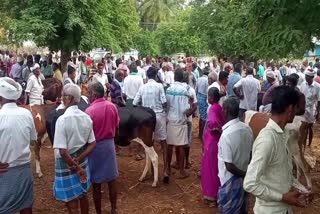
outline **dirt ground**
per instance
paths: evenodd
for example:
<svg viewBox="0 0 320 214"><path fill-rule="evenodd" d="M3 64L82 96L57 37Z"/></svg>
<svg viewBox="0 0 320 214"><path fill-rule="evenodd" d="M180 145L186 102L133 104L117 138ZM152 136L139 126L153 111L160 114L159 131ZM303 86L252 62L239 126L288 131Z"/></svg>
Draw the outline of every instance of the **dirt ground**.
<svg viewBox="0 0 320 214"><path fill-rule="evenodd" d="M151 177L144 182L139 184L138 180L144 167L144 161L136 162L127 147L121 150L121 155L118 156L118 164L120 176L118 180L119 193L118 196L118 209L120 214L158 214L162 213L193 214L219 213L216 208L211 208L204 204L201 198L200 181L198 174L200 163L201 145L197 135L197 122L194 120L193 137L193 141L191 153L192 169L189 170L191 176L184 180L177 179L177 172L173 170L173 175L169 185L165 185L161 182L157 188L151 188L152 181ZM54 161L53 150L48 142L42 148L41 152L43 177L34 179L35 192L34 214L62 214L67 213L64 203L55 200L52 193L52 187L54 175ZM319 163L317 163L315 168L311 172L315 196L313 203L308 208L302 209L295 209L295 213L318 214L320 207L320 172ZM315 128L315 138L311 150L314 156L320 161L320 126L318 123ZM108 193L107 186L104 186L103 205L104 209L104 213L109 213L110 207L107 194ZM162 180L162 158L159 144L155 146L156 150L159 155L159 180ZM91 192L87 194L89 195L91 213L95 214L93 205ZM254 202L251 196L250 206L252 209Z"/></svg>

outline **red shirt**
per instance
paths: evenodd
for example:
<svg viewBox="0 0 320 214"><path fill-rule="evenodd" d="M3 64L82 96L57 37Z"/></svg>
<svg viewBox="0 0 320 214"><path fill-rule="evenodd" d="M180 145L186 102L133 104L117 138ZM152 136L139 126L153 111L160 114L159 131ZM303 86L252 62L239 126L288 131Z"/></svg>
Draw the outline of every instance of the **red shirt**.
<svg viewBox="0 0 320 214"><path fill-rule="evenodd" d="M87 57L85 63L87 66L91 66L92 62L91 58Z"/></svg>
<svg viewBox="0 0 320 214"><path fill-rule="evenodd" d="M114 138L115 136L116 130L119 124L119 120L120 120L117 107L112 103L108 101L104 98L100 98L96 100L86 109L86 113L90 116L93 122L93 128L96 139L97 142L106 139Z"/></svg>
<svg viewBox="0 0 320 214"><path fill-rule="evenodd" d="M314 78L314 82L315 81L320 84L320 76L317 76Z"/></svg>

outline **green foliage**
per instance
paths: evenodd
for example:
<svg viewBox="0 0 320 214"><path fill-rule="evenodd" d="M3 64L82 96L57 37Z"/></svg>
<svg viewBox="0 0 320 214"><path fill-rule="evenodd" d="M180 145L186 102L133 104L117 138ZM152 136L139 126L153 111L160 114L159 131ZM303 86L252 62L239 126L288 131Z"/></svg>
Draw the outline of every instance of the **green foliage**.
<svg viewBox="0 0 320 214"><path fill-rule="evenodd" d="M248 20L251 34L255 39L254 41L259 44L261 48L258 51L258 55L262 54L263 49L267 51L267 54L272 56L271 51L278 57L285 57L290 54L293 56L301 56L308 49L313 48L314 44L311 43L312 37L319 37L320 35L319 15L320 5L318 0L304 0L306 1L295 0L291 1L287 0L261 0L257 1L251 0L247 0L246 4L247 4L249 13Z"/></svg>
<svg viewBox="0 0 320 214"><path fill-rule="evenodd" d="M277 59L285 57L301 57L305 51L313 47L311 42L312 36L319 36L320 28L318 23L319 17L320 5L317 0L298 1L280 0L229 0L225 1L217 0L211 0L207 5L201 0L197 0L195 4L191 19L190 26L196 33L209 36L208 43L209 49L217 54L223 53L230 56L235 55L243 55L257 58L272 59Z"/></svg>
<svg viewBox="0 0 320 214"><path fill-rule="evenodd" d="M134 38L135 43L134 48L136 48L139 52L140 55L144 57L149 56L158 56L160 53L159 46L157 41L155 38L155 34L154 30L153 32L146 30L142 30L136 34Z"/></svg>
<svg viewBox="0 0 320 214"><path fill-rule="evenodd" d="M137 6L140 13L141 20L141 24L145 29L149 29L154 30L157 26L159 23L168 21L175 16L175 12L182 7L183 0L137 0Z"/></svg>
<svg viewBox="0 0 320 214"><path fill-rule="evenodd" d="M194 12L191 16L190 28L197 34L206 35L208 39L207 40L208 46L210 50L217 54L222 53L230 56L233 55L237 55L246 53L250 52L248 43L250 38L249 38L247 29L246 28L247 25L245 17L246 17L246 11L244 7L240 4L235 1L231 2L211 1L211 3L207 5L203 5L201 4L194 8Z"/></svg>
<svg viewBox="0 0 320 214"><path fill-rule="evenodd" d="M112 29L114 33L114 41L112 42L113 46L112 45L113 50L120 51L126 51L133 47L134 43L134 39L135 35L139 32L139 17L135 5L135 0L108 0L112 6L110 9L110 22L112 26Z"/></svg>
<svg viewBox="0 0 320 214"><path fill-rule="evenodd" d="M3 0L0 9L0 13L10 17L11 21L8 29L13 36L15 41L22 41L30 39L40 46L46 46L53 50L62 50L66 51L79 50L87 51L97 47L104 47L116 50L126 50L133 44L132 39L133 35L138 29L138 16L135 9L135 2L132 0L111 0L107 1L103 0L30 0L26 1L12 0Z"/></svg>
<svg viewBox="0 0 320 214"><path fill-rule="evenodd" d="M194 55L204 54L207 50L206 43L204 38L191 32L188 23L189 23L190 15L192 11L189 9L181 12L177 14L176 18L168 22L161 23L158 27L156 31L156 38L159 44L161 54L172 54L182 52L188 53Z"/></svg>

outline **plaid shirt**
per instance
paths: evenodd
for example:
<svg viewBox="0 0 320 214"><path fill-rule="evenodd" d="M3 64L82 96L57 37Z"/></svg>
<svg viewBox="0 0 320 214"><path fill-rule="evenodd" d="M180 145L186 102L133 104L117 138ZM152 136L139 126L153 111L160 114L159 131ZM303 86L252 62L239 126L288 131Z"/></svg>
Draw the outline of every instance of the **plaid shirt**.
<svg viewBox="0 0 320 214"><path fill-rule="evenodd" d="M160 113L164 111L164 110L162 105L167 102L163 86L159 83L152 79L150 79L145 85L141 86L133 102L133 105L138 105L141 101L142 106L151 108L155 113Z"/></svg>

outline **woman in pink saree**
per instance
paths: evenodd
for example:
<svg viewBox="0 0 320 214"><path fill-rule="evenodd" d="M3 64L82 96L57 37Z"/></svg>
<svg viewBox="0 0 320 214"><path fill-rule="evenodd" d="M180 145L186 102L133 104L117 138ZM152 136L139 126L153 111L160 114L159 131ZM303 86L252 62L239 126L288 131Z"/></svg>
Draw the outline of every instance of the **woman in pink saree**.
<svg viewBox="0 0 320 214"><path fill-rule="evenodd" d="M222 108L219 104L220 95L219 94L219 90L214 87L209 89L208 94L208 101L211 105L209 109L207 121L203 138L203 149L201 169L201 184L203 197L206 202L212 203L213 206L216 206L217 196L218 190L220 185L220 181L218 175L218 144L220 136L221 136L222 128L225 122L224 116Z"/></svg>

